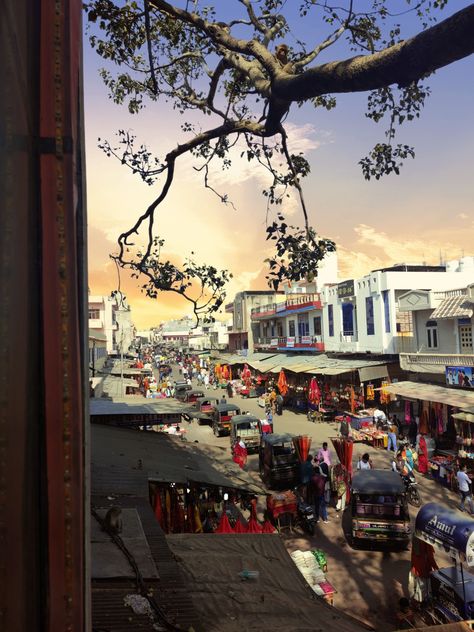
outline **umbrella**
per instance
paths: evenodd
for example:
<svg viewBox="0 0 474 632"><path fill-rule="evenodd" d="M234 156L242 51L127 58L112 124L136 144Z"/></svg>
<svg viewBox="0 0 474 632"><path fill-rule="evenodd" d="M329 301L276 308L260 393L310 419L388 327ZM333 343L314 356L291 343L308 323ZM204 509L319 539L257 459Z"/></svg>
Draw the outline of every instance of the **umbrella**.
<svg viewBox="0 0 474 632"><path fill-rule="evenodd" d="M245 525L242 521L241 517L239 517L236 522L234 528L234 532L237 533L247 533L248 530L247 525Z"/></svg>
<svg viewBox="0 0 474 632"><path fill-rule="evenodd" d="M280 394L284 397L288 391L288 385L285 373L284 374L283 368L280 372L277 384Z"/></svg>
<svg viewBox="0 0 474 632"><path fill-rule="evenodd" d="M262 527L254 517L252 516L248 522L248 527L247 532L250 533L262 533Z"/></svg>
<svg viewBox="0 0 474 632"><path fill-rule="evenodd" d="M231 526L229 520L225 511L223 511L217 528L216 527L215 533L225 533L227 534L234 533L234 529Z"/></svg>
<svg viewBox="0 0 474 632"><path fill-rule="evenodd" d="M262 533L268 534L272 534L276 532L276 529L272 523L268 520L266 520L263 525L262 529Z"/></svg>
<svg viewBox="0 0 474 632"><path fill-rule="evenodd" d="M311 444L311 439L308 435L301 436L293 437L292 442L295 447L296 453L298 458L301 463L305 462L308 456Z"/></svg>
<svg viewBox="0 0 474 632"><path fill-rule="evenodd" d="M352 465L353 443L352 441L349 441L343 438L333 438L331 439L340 462L348 473L349 477L353 476L352 475Z"/></svg>
<svg viewBox="0 0 474 632"><path fill-rule="evenodd" d="M314 376L310 381L308 398L311 404L319 404L321 398L321 394L317 380Z"/></svg>

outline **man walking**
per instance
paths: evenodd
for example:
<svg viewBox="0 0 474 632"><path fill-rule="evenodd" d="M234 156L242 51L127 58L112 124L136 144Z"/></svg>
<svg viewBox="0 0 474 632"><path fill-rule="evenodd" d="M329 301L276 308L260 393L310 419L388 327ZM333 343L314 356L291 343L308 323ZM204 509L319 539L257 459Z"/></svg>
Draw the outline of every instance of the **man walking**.
<svg viewBox="0 0 474 632"><path fill-rule="evenodd" d="M466 472L468 466L463 465L456 475L458 483L460 495L461 495L461 503L459 509L464 512L465 508L465 501L468 500L469 510L472 515L473 513L473 502L471 492L471 480Z"/></svg>

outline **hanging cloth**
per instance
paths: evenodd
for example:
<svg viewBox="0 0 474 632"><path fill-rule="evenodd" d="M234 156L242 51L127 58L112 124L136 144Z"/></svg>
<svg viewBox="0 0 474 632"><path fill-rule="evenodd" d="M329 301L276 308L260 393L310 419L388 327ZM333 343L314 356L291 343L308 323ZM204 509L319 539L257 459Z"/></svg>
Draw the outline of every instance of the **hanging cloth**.
<svg viewBox="0 0 474 632"><path fill-rule="evenodd" d="M370 401L374 401L375 397L375 394L374 387L372 383L370 383L367 385L366 394L366 400Z"/></svg>
<svg viewBox="0 0 474 632"><path fill-rule="evenodd" d="M277 531L273 524L268 520L266 520L263 525L262 529L262 533L269 534L273 534L277 532Z"/></svg>
<svg viewBox="0 0 474 632"><path fill-rule="evenodd" d="M254 517L251 517L248 523L248 533L262 533L262 527Z"/></svg>
<svg viewBox="0 0 474 632"><path fill-rule="evenodd" d="M411 421L411 405L409 401L405 401L405 421L406 423L410 423Z"/></svg>
<svg viewBox="0 0 474 632"><path fill-rule="evenodd" d="M234 526L234 532L240 534L247 533L248 529L247 530L247 525L244 524L241 517L239 516Z"/></svg>

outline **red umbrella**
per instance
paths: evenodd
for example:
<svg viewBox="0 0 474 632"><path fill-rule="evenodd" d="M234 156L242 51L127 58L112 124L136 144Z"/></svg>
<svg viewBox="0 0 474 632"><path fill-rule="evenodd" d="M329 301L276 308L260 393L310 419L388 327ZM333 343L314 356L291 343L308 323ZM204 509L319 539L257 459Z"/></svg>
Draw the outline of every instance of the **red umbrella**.
<svg viewBox="0 0 474 632"><path fill-rule="evenodd" d="M311 438L308 436L302 436L300 435L292 439L296 452L298 458L301 463L305 462L308 456L311 444Z"/></svg>
<svg viewBox="0 0 474 632"><path fill-rule="evenodd" d="M275 533L276 531L276 529L272 523L268 520L266 520L262 528L262 533L271 534Z"/></svg>
<svg viewBox="0 0 474 632"><path fill-rule="evenodd" d="M252 516L248 522L248 528L247 532L250 533L262 533L262 527L253 516Z"/></svg>
<svg viewBox="0 0 474 632"><path fill-rule="evenodd" d="M223 511L217 528L216 527L215 533L234 533L234 529L231 526L226 513L227 512Z"/></svg>
<svg viewBox="0 0 474 632"><path fill-rule="evenodd" d="M248 531L247 525L245 525L242 521L241 517L239 517L236 522L234 528L234 532L237 533L247 533Z"/></svg>
<svg viewBox="0 0 474 632"><path fill-rule="evenodd" d="M278 381L277 383L280 394L284 397L288 391L288 386L286 376L283 370L281 370L279 376Z"/></svg>

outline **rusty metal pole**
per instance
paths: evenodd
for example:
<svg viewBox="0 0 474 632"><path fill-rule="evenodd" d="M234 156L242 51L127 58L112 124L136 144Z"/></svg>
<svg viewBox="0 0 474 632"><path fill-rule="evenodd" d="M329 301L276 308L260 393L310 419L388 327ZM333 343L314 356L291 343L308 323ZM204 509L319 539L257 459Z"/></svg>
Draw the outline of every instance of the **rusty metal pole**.
<svg viewBox="0 0 474 632"><path fill-rule="evenodd" d="M86 308L87 302L82 102L81 0L5 0L0 5L0 63L3 79L0 119L0 278L0 594L0 629L10 632L81 632L88 629L87 596L87 439Z"/></svg>

